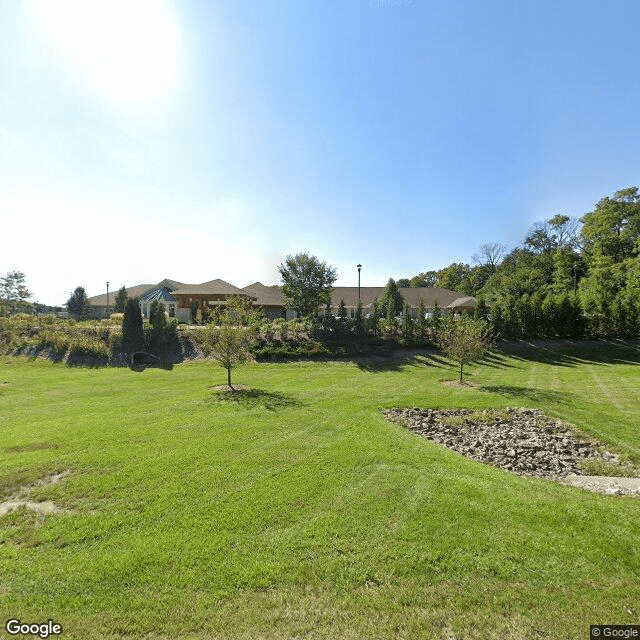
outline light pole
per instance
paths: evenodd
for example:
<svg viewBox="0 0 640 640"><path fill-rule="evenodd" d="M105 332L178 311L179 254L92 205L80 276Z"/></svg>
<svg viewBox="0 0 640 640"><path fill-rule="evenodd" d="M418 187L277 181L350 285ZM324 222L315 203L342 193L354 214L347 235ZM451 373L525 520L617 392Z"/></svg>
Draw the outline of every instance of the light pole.
<svg viewBox="0 0 640 640"><path fill-rule="evenodd" d="M358 273L358 298L360 301L360 274L362 265L360 264L357 265Z"/></svg>
<svg viewBox="0 0 640 640"><path fill-rule="evenodd" d="M107 280L106 284L107 288L107 306L106 311L108 317L109 315L109 283Z"/></svg>

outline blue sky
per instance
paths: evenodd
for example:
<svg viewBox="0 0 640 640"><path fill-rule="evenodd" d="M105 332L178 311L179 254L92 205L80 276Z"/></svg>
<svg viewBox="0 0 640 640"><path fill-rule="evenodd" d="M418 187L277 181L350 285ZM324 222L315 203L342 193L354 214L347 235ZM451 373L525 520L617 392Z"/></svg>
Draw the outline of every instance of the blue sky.
<svg viewBox="0 0 640 640"><path fill-rule="evenodd" d="M36 300L61 305L79 284L92 296L120 287L170 278L188 283L222 278L237 285L278 283L277 267L289 254L307 250L337 268L340 286L357 284L356 263L362 263L362 285L383 285L389 277L407 277L457 261L469 262L481 243L500 242L514 248L532 224L560 212L579 217L604 196L626 186L640 186L640 10L634 2L559 2L371 0L308 1L116 0L103 4L76 0L0 2L0 216L3 232L0 275L14 268L24 272Z"/></svg>

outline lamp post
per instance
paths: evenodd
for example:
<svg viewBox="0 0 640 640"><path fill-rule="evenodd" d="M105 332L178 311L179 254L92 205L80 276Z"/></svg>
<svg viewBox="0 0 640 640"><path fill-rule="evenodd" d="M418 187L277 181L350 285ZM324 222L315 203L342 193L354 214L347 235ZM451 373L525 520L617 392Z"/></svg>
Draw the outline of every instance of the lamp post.
<svg viewBox="0 0 640 640"><path fill-rule="evenodd" d="M109 283L107 280L106 284L107 288L107 306L106 311L108 317L109 315Z"/></svg>
<svg viewBox="0 0 640 640"><path fill-rule="evenodd" d="M362 265L360 264L357 265L358 273L358 298L360 301L360 274Z"/></svg>

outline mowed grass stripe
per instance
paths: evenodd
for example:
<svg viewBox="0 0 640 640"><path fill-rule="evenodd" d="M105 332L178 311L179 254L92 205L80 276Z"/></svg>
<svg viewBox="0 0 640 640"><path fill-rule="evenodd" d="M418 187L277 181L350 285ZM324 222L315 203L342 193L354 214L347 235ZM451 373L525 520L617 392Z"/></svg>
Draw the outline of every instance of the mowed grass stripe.
<svg viewBox="0 0 640 640"><path fill-rule="evenodd" d="M444 387L440 380L456 377L456 371L417 360L396 363L348 362L251 365L237 371L233 378L262 393L223 400L208 387L224 382L224 371L207 363L190 363L168 371L72 370L59 365L23 362L13 367L18 384L7 385L13 409L7 446L54 438L59 449L7 454L0 457L0 473L6 478L17 469L37 476L54 464L70 467L74 473L59 485L39 490L38 497L60 501L73 512L40 520L25 512L3 517L0 569L5 578L0 607L26 619L43 611L66 624L65 637L193 638L284 637L445 637L449 631L470 639L535 637L535 627L553 637L576 638L574 619L629 619L640 592L637 582L640 509L635 501L596 495L547 481L519 477L466 459L383 419L379 408L392 406L471 407L537 406L579 424L586 415L598 430L607 431L607 412L593 395L593 381L586 371L592 359L587 351L564 367L505 356L502 366L470 368L477 389ZM627 447L638 447L638 433L626 428L615 436ZM637 365L608 366L629 381L638 380ZM30 405L52 417L30 425ZM106 385L110 394L94 394L94 387ZM51 404L52 396L77 400ZM91 406L88 418L77 408Z"/></svg>

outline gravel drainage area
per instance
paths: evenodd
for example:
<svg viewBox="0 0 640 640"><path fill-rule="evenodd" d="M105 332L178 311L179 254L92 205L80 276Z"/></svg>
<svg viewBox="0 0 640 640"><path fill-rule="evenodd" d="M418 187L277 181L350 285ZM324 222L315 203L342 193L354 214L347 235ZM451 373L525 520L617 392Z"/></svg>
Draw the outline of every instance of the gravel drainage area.
<svg viewBox="0 0 640 640"><path fill-rule="evenodd" d="M602 443L587 439L572 426L545 415L541 410L509 407L505 410L439 410L418 408L390 409L383 412L386 418L402 425L420 435L470 458L522 475L541 477L607 494L640 496L640 480L637 469L628 463L621 462L618 454L608 452Z"/></svg>

